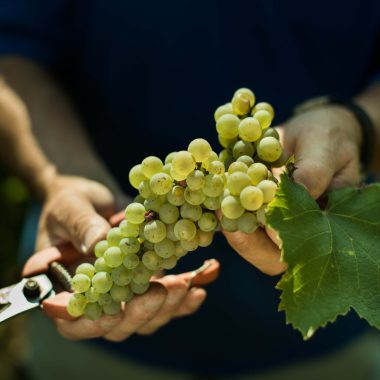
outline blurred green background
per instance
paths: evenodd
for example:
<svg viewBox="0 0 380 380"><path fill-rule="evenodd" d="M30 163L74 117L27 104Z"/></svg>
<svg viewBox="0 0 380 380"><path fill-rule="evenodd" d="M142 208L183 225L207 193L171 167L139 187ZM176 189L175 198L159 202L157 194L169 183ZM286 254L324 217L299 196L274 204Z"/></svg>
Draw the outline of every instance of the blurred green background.
<svg viewBox="0 0 380 380"><path fill-rule="evenodd" d="M17 259L17 255L20 242L23 222L26 209L30 198L27 189L20 180L13 176L9 175L4 168L0 167L0 289L20 280L20 267ZM4 323L0 324L0 380L26 380L27 377L23 368L23 360L27 352L26 348L25 327L25 316L20 316Z"/></svg>

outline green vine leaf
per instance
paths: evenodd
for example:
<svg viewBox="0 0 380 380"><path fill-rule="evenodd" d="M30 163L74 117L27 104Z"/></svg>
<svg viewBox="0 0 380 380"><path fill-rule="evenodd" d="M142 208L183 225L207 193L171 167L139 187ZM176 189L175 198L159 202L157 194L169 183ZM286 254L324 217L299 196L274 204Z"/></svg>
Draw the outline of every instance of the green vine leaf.
<svg viewBox="0 0 380 380"><path fill-rule="evenodd" d="M346 315L351 308L362 318L366 319L370 325L380 328L380 184L375 184L362 188L343 188L328 193L328 202L325 210L321 210L316 202L302 186L293 182L288 175L283 174L276 197L270 204L266 215L268 224L278 232L282 242L282 258L288 265L288 269L283 275L276 287L282 291L279 310L285 310L287 322L300 331L305 339L310 338L318 328L323 327L330 322L334 322L339 315Z"/></svg>

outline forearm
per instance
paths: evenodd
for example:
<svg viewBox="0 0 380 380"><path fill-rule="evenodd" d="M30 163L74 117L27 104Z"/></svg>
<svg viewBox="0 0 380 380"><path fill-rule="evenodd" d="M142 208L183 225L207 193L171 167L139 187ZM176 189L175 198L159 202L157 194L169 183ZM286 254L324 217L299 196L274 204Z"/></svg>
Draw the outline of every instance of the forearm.
<svg viewBox="0 0 380 380"><path fill-rule="evenodd" d="M45 156L42 152L33 136L30 127L30 122L27 111L24 104L20 99L5 82L4 80L0 78L0 139L1 143L0 156L1 161L6 164L9 168L26 182L28 186L38 197L43 198L45 195L44 191L50 178L55 175L55 170L54 166L50 164Z"/></svg>
<svg viewBox="0 0 380 380"><path fill-rule="evenodd" d="M0 72L25 103L29 113L33 132L48 160L52 162L60 173L83 176L104 183L118 197L122 192L120 188L94 150L84 130L79 117L68 99L60 87L42 67L26 59L14 57L0 58Z"/></svg>
<svg viewBox="0 0 380 380"><path fill-rule="evenodd" d="M376 171L380 171L380 83L371 86L362 93L355 98L356 102L367 112L371 119L374 125L376 133L376 137L374 155L371 167L371 170Z"/></svg>

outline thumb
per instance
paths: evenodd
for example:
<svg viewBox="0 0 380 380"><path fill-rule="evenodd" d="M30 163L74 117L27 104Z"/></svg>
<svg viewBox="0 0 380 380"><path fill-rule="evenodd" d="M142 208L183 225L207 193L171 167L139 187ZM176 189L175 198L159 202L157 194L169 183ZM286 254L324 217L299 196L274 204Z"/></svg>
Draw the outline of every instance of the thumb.
<svg viewBox="0 0 380 380"><path fill-rule="evenodd" d="M304 185L314 199L319 198L327 189L333 177L335 170L336 162L334 157L334 153L330 150L329 144L318 143L319 139L317 140L310 136L295 147L295 156L296 160L295 165L296 169L293 175L294 180L300 184Z"/></svg>
<svg viewBox="0 0 380 380"><path fill-rule="evenodd" d="M93 251L96 242L105 237L110 227L109 223L103 217L98 214L90 200L84 195L80 193L70 193L64 194L64 191L61 196L56 200L55 205L50 205L46 218L46 228L50 236L53 236L52 240L58 239L71 242L79 251L86 254Z"/></svg>

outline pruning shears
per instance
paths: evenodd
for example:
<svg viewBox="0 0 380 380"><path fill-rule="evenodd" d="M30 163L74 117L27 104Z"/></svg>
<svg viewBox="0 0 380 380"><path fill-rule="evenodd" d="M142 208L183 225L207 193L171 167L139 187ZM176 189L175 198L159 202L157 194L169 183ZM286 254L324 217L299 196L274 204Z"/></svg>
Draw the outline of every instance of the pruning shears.
<svg viewBox="0 0 380 380"><path fill-rule="evenodd" d="M41 308L46 314L52 318L71 320L77 319L68 314L66 307L68 300L72 293L71 284L71 276L67 268L81 260L85 257L70 244L65 244L55 247L50 247L34 254L26 263L22 271L22 279L17 283L6 287L0 290L0 324L12 317L32 309ZM205 261L201 267L193 271L178 275L187 281L190 286L202 286L212 282L219 276L220 263L214 259L210 259ZM112 226L118 225L124 216L124 211L111 217L110 222Z"/></svg>

